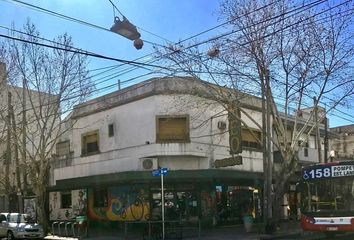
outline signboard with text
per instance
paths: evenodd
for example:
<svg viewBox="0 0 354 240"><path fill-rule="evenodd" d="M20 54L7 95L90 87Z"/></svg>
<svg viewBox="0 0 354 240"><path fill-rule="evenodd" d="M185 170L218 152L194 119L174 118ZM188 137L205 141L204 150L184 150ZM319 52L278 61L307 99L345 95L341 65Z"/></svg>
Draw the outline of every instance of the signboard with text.
<svg viewBox="0 0 354 240"><path fill-rule="evenodd" d="M216 168L225 167L229 166L242 165L242 156L239 155L237 156L217 160L216 159L214 164Z"/></svg>
<svg viewBox="0 0 354 240"><path fill-rule="evenodd" d="M354 178L354 165L352 164L342 164L340 165L317 165L312 167L304 168L302 172L302 176L303 180L310 180L325 179L329 178L346 177L353 176Z"/></svg>

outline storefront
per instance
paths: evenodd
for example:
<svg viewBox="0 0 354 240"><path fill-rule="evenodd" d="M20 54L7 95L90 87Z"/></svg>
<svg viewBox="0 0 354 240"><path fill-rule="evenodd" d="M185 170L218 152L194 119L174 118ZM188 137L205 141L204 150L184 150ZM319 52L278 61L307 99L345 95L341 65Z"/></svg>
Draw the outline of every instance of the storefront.
<svg viewBox="0 0 354 240"><path fill-rule="evenodd" d="M152 176L151 172L123 172L121 173L56 181L57 185L49 190L50 221L69 220L78 215L87 215L91 224L106 222L139 221L156 220L161 219L161 191L160 178ZM201 221L203 225L224 225L241 223L242 215L250 212L256 219L261 218L261 212L260 187L261 177L259 173L230 170L210 169L209 170L171 171L165 177L164 191L165 201L165 220Z"/></svg>

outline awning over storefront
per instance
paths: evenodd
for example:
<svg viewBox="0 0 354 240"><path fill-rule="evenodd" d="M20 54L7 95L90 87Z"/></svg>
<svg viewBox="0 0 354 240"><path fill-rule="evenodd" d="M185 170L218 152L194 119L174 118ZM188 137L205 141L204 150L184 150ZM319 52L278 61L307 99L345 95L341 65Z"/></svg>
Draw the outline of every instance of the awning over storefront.
<svg viewBox="0 0 354 240"><path fill-rule="evenodd" d="M71 189L89 187L101 185L123 184L159 181L160 177L154 177L151 171L131 171L127 172L124 172L100 175L74 178L56 181L56 185L48 188L48 190ZM204 170L181 170L169 171L165 178L165 182L186 181L196 181L200 182L207 181L249 181L257 181L262 179L262 173L258 172L252 172L236 170L212 169L206 169Z"/></svg>

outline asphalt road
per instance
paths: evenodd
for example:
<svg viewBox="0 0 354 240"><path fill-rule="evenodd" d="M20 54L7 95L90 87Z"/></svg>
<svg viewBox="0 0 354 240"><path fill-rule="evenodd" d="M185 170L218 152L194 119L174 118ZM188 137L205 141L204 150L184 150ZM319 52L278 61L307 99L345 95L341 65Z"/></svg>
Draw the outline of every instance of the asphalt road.
<svg viewBox="0 0 354 240"><path fill-rule="evenodd" d="M354 238L354 233L347 233L345 234L338 234L333 237L326 237L325 234L316 234L316 236L309 236L305 238L302 236L300 236L292 238L287 238L289 237L283 238L278 238L276 239L289 240L295 240L299 239L308 240L343 240L353 240Z"/></svg>

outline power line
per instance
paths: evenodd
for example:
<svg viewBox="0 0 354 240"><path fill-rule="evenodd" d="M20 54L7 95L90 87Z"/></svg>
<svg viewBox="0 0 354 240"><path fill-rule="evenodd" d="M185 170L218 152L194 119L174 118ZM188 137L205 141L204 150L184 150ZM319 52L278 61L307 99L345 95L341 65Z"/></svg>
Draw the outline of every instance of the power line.
<svg viewBox="0 0 354 240"><path fill-rule="evenodd" d="M146 30L138 26L137 27L137 28L149 34L159 38L167 42L172 43L173 43L173 42L163 37L151 32L151 31ZM112 4L112 5L114 9L115 9L124 17L125 17L124 15L118 8L111 0L108 1ZM151 44L155 44L150 42L149 42ZM145 39L144 41L146 41Z"/></svg>
<svg viewBox="0 0 354 240"><path fill-rule="evenodd" d="M243 14L243 15L235 17L228 21L222 23L211 28L205 30L189 37L183 40L178 42L178 43L182 43L189 40L199 36L216 29L218 28L226 25L241 18L245 16L246 14ZM268 7L276 3L276 1L272 1L271 3L267 4L256 9L248 13L247 12L247 15L251 14Z"/></svg>
<svg viewBox="0 0 354 240"><path fill-rule="evenodd" d="M305 7L309 7L307 9L317 6L317 5L322 3L327 0L318 0L314 2L312 2L306 5L302 5L302 6L297 8L281 14L272 18L273 19L275 19L292 12L296 11ZM201 42L195 44L184 48L183 49L179 49L176 51L184 51L193 47L195 47L199 45L207 43L209 41L216 40L219 38L224 37L224 35L220 35L211 39ZM171 55L175 53L175 51L174 51L170 53L166 53L161 56L160 56L154 60L154 59L148 62L152 63L155 62L169 55ZM241 28L243 29L234 30L230 33L227 33L227 35L229 35L245 29L247 28ZM264 22L264 21L268 21L271 19L266 19L268 20L264 20L253 25L255 26ZM256 11L251 11L253 12L247 13L239 17L246 16ZM252 42L247 42L243 44L247 44ZM163 46L164 48L168 48L169 47ZM267 6L264 6L260 8L263 8ZM295 14L299 14L297 13L296 13L292 15L294 16ZM186 40L182 40L181 42L182 42ZM252 26L247 26L250 27Z"/></svg>
<svg viewBox="0 0 354 240"><path fill-rule="evenodd" d="M33 8L38 9L42 11L46 11L48 10L31 4L28 4L18 0L10 0L12 1L23 4L26 6ZM71 20L76 21L77 19L72 18L49 10L48 11L56 16L60 16L64 18L64 19L69 18L69 20ZM182 50L190 49L188 48L194 47L198 45L203 44L209 41L215 40L224 36L219 36L214 39L205 41L188 47ZM266 7L270 5L266 5L249 13L247 13L237 18L238 19L242 17L250 14ZM316 1L307 5L304 6L307 6L313 4L320 1L321 0L317 0L319 1ZM305 7L303 6L302 7L292 10L293 11L297 11L295 10ZM86 23L80 20L77 21L81 22ZM223 24L227 24L229 22L227 22ZM185 40L184 40L180 42L187 41ZM9 0L4 0L7 1L11 1ZM119 9L116 6L117 10ZM111 3L115 6L112 2ZM159 57L162 58L163 56ZM235 31L231 32L234 33L234 32ZM256 23L259 24L261 23ZM107 30L106 28L105 30ZM153 42L152 44L154 44ZM156 45L158 45L157 43ZM163 47L165 47L164 45ZM171 54L173 54L172 52Z"/></svg>
<svg viewBox="0 0 354 240"><path fill-rule="evenodd" d="M140 62L133 61L116 58L106 56L94 53L81 50L81 51L71 49L71 48L68 49L64 48L41 43L18 38L9 36L7 35L0 34L0 37L6 38L27 43L41 46L54 49L70 52L84 55L93 57L98 58L115 61L131 65L133 65L137 66L141 68L145 68L143 66L160 68L166 70L170 70L166 68L165 67L156 65L148 64Z"/></svg>
<svg viewBox="0 0 354 240"><path fill-rule="evenodd" d="M23 5L34 10L42 12L50 15L70 21L87 26L94 28L112 33L110 29L102 27L98 25L94 24L75 18L56 12L33 4L28 3L18 0L4 0L2 1L13 2ZM140 28L142 30L148 33L158 37L164 40L168 40L153 33L144 29ZM144 41L145 42L150 44L159 45L159 44L143 39ZM121 15L124 16L119 10L116 6L115 9L118 10ZM111 1L109 2L111 2L113 6L115 6Z"/></svg>

